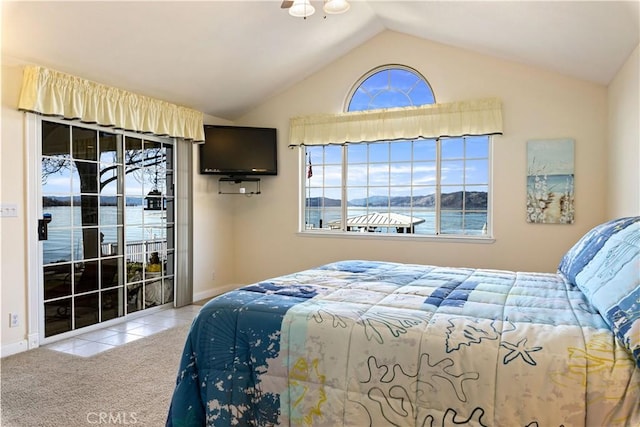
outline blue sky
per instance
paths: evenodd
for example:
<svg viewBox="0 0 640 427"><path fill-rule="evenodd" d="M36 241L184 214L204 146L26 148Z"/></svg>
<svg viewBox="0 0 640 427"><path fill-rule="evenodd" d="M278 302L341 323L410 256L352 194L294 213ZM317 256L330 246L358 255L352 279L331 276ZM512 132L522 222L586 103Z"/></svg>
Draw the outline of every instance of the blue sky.
<svg viewBox="0 0 640 427"><path fill-rule="evenodd" d="M389 143L369 144L352 144L348 146L348 174L347 181L350 187L365 186L411 186L431 186L436 184L436 142L432 140L420 140L413 143L409 141L398 141ZM486 187L488 183L488 138L484 137L467 138L466 145L462 138L443 140L441 170L441 184L455 186L446 192L462 190L462 184L481 184ZM313 176L306 184L312 186L340 186L342 169L341 164L342 146L329 146L325 147L306 147L313 166ZM433 189L419 190L414 188L413 194L431 194ZM398 188L394 188L394 193L403 191Z"/></svg>

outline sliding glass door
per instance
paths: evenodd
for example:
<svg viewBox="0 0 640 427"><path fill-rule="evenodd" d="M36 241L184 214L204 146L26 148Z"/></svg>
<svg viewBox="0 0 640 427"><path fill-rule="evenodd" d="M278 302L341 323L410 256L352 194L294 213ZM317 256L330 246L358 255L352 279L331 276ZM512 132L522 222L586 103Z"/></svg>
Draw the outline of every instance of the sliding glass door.
<svg viewBox="0 0 640 427"><path fill-rule="evenodd" d="M41 119L41 217L38 222L38 236L42 243L42 305L44 337L49 337L128 315L128 314L173 301L174 291L175 242L174 169L174 140L118 131L68 121Z"/></svg>

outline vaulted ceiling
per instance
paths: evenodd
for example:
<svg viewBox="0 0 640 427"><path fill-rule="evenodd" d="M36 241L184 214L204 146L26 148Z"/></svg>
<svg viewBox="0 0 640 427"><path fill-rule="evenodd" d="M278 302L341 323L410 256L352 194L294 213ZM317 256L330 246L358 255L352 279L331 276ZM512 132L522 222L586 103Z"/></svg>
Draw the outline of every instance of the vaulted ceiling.
<svg viewBox="0 0 640 427"><path fill-rule="evenodd" d="M106 84L187 106L217 117L234 120L265 100L327 65L380 32L391 30L509 60L544 68L606 86L640 41L640 1L411 1L351 0L351 10L344 14L323 16L322 11L306 19L291 17L280 5L280 0L237 1L111 1L107 2L81 1L2 1L2 61L37 64ZM321 10L321 1L311 1Z"/></svg>

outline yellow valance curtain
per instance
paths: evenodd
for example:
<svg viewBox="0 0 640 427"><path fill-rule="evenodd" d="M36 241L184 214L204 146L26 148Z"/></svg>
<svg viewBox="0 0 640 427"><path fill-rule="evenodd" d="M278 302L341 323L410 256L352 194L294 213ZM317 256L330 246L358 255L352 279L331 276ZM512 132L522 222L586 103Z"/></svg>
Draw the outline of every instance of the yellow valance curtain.
<svg viewBox="0 0 640 427"><path fill-rule="evenodd" d="M97 83L38 66L29 66L24 69L23 84L19 102L19 109L46 115L57 116L137 132L181 138L198 142L204 141L203 114L195 110Z"/></svg>
<svg viewBox="0 0 640 427"><path fill-rule="evenodd" d="M404 139L450 137L480 135L502 134L502 117L501 100L494 98L411 107L308 116L292 118L290 122L290 147L302 145L324 145Z"/></svg>

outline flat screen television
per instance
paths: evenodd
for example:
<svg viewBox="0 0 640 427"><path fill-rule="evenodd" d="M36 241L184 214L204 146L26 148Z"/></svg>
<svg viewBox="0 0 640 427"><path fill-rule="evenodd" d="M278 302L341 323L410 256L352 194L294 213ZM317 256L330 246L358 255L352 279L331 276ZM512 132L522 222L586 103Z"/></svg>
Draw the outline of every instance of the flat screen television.
<svg viewBox="0 0 640 427"><path fill-rule="evenodd" d="M205 143L201 144L199 150L200 174L207 174L224 175L232 177L270 175L277 175L277 134L274 128L226 126L218 125L205 125Z"/></svg>

